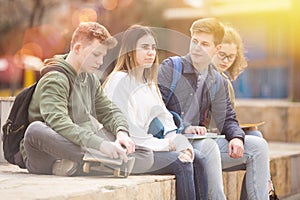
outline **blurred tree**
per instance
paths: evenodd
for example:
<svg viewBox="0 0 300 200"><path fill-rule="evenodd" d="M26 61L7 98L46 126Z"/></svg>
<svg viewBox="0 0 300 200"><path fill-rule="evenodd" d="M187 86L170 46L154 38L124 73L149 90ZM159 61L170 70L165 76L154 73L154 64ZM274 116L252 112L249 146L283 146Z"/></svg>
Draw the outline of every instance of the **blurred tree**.
<svg viewBox="0 0 300 200"><path fill-rule="evenodd" d="M44 17L46 10L50 10L58 5L60 1L56 0L46 1L48 0L1 0L0 15L0 55L5 54L14 54L16 50L20 48L22 44L22 37L26 29L32 27L40 25L43 23Z"/></svg>
<svg viewBox="0 0 300 200"><path fill-rule="evenodd" d="M163 19L163 11L168 7L171 0L76 0L67 0L63 1L57 0L0 0L1 5L0 10L0 57L6 55L32 55L38 57L42 60L55 54L60 54L68 51L73 30L77 27L78 23L82 21L97 21L107 27L113 35L117 35L125 30L132 24L140 24L157 27L162 27L166 24ZM107 64L113 66L113 62L118 54L118 48L115 48L113 59ZM15 65L22 66L19 63Z"/></svg>

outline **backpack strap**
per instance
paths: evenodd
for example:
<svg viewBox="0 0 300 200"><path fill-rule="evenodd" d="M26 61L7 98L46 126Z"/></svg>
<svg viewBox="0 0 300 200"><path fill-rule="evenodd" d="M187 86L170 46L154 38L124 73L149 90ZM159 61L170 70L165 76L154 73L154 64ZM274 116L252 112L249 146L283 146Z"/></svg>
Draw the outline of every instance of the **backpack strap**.
<svg viewBox="0 0 300 200"><path fill-rule="evenodd" d="M41 77L45 75L47 73L51 71L57 71L63 73L68 79L70 91L69 89L69 97L70 97L72 92L73 82L69 75L69 73L64 68L57 66L47 66L49 67L45 67L41 72Z"/></svg>
<svg viewBox="0 0 300 200"><path fill-rule="evenodd" d="M171 84L169 89L170 89L168 96L165 103L167 105L170 100L171 96L172 96L177 84L177 83L181 77L182 72L182 68L181 57L177 56L173 56L175 57L170 57L170 58L173 63L174 68L173 69L173 75Z"/></svg>

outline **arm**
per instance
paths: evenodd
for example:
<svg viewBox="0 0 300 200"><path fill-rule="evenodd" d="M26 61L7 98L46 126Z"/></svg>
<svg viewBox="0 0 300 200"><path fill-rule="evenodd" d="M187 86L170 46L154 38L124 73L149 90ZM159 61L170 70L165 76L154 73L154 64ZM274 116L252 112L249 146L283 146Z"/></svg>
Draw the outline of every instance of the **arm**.
<svg viewBox="0 0 300 200"><path fill-rule="evenodd" d="M96 80L96 87L95 104L96 112L98 121L102 123L105 128L111 132L116 135L118 131L123 131L128 133L129 134L128 124L126 119L124 115L120 109L116 106L114 102L113 102L108 98L104 92L104 91L100 84L100 81Z"/></svg>
<svg viewBox="0 0 300 200"><path fill-rule="evenodd" d="M229 96L228 89L228 84L226 80L222 78L221 85L218 92L217 91L215 99L212 103L212 114L216 122L217 126L221 133L225 134L226 139L229 141L229 156L233 158L238 158L242 157L244 149L244 145L243 144L245 135L243 131L239 126L238 122L236 119L236 114L232 107Z"/></svg>
<svg viewBox="0 0 300 200"><path fill-rule="evenodd" d="M243 131L239 126L238 122L236 118L236 114L232 107L229 97L227 81L223 78L221 77L220 86L217 92L214 100L211 107L212 115L220 132L225 135L227 140L229 141L234 138L238 138L244 141L244 137L245 135Z"/></svg>
<svg viewBox="0 0 300 200"><path fill-rule="evenodd" d="M79 126L73 122L69 115L69 111L68 107L69 101L69 84L68 80L66 76L58 72L51 72L44 76L39 82L35 92L36 92L38 106L36 108L40 111L36 111L36 113L40 113L41 120L42 120L55 131L72 142L81 146L92 148L99 150L100 143L103 141L101 137L96 136L93 131ZM34 119L39 119L39 117L35 115Z"/></svg>

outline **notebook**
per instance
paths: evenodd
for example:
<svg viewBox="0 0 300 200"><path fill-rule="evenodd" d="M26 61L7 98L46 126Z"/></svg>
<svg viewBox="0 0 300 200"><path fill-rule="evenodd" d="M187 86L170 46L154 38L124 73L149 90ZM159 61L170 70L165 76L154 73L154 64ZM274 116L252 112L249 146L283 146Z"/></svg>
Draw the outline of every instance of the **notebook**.
<svg viewBox="0 0 300 200"><path fill-rule="evenodd" d="M201 139L212 138L212 139L225 138L225 135L220 135L216 133L206 133L205 135L189 134L182 134L189 139L195 139L193 140L197 139Z"/></svg>

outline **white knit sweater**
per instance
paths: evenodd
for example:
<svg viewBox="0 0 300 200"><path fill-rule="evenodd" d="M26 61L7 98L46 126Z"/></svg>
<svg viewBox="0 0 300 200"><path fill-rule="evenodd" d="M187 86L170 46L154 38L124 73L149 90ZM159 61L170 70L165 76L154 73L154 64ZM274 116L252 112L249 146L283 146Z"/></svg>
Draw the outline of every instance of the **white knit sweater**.
<svg viewBox="0 0 300 200"><path fill-rule="evenodd" d="M135 78L124 72L117 72L112 74L105 86L104 90L109 98L122 110L128 120L130 135L136 144L149 148L155 151L169 151L169 140L172 140L176 147L177 152L189 148L193 149L186 138L180 134L175 133L176 126L174 123L172 115L166 108L154 84L149 87L149 83L143 83L137 82ZM148 133L149 125L156 116L161 121L164 126L165 132L173 131L172 133L168 134L165 139L159 139Z"/></svg>

